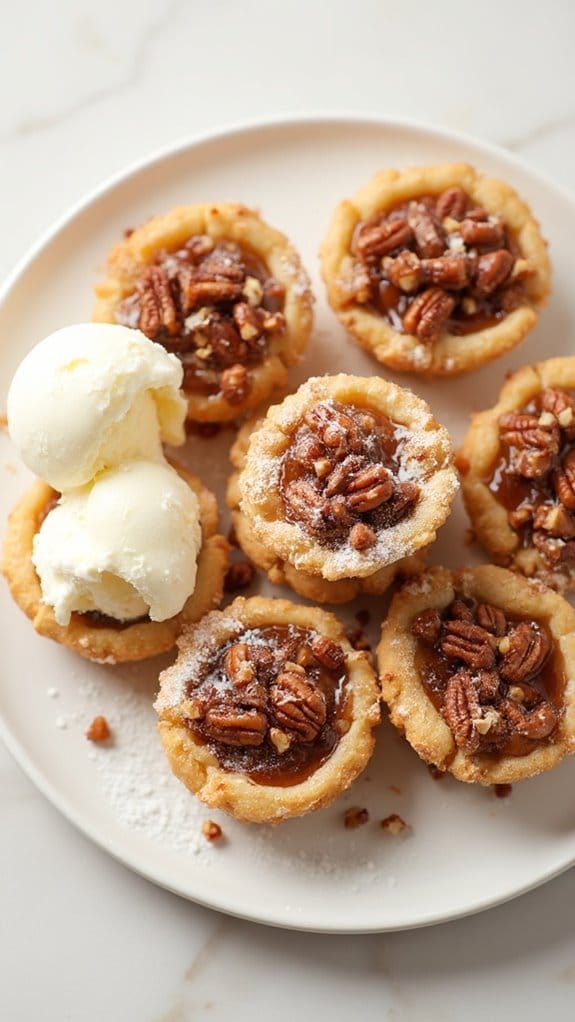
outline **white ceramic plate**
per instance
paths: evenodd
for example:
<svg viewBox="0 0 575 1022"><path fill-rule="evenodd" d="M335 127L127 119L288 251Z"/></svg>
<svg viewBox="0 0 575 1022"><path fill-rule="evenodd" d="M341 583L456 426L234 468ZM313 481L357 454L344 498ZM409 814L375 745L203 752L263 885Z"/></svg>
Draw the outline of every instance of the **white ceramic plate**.
<svg viewBox="0 0 575 1022"><path fill-rule="evenodd" d="M516 786L510 799L497 800L491 791L459 784L449 777L434 783L426 768L387 724L380 731L376 754L363 778L331 808L274 829L243 826L202 808L170 775L156 741L152 701L161 661L117 669L88 664L36 634L1 585L2 663L0 686L3 736L14 755L45 795L95 842L150 880L205 905L259 921L304 929L355 932L413 927L470 913L503 901L549 879L575 862L575 758L549 774ZM554 268L554 295L536 330L518 350L486 369L454 382L425 384L406 376L399 382L415 387L459 441L471 411L492 404L505 372L533 359L572 352L575 323L572 271L575 208L572 199L503 152L467 139L412 124L329 118L252 126L185 144L142 163L105 186L58 225L16 271L4 291L0 312L0 409L15 368L27 350L44 335L65 324L90 318L93 287L107 251L125 229L183 202L234 198L257 207L293 240L311 274L317 299L315 333L306 357L291 379L294 386L311 374L344 370L368 375L381 370L345 336L325 302L316 254L333 206L385 165L466 160L510 182L531 204L550 242ZM230 433L209 441L190 440L186 457L222 497ZM0 510L3 517L29 480L4 432L0 437ZM473 556L464 544L466 520L458 503L433 552L433 560L455 566ZM84 737L84 729L98 712L107 715L117 739L110 749L93 747ZM396 811L413 827L410 837L397 839L382 833L377 821ZM342 812L349 805L368 806L372 822L354 832L343 829ZM201 838L201 822L209 816L222 822L226 842L212 848ZM369 603L375 634L384 601Z"/></svg>

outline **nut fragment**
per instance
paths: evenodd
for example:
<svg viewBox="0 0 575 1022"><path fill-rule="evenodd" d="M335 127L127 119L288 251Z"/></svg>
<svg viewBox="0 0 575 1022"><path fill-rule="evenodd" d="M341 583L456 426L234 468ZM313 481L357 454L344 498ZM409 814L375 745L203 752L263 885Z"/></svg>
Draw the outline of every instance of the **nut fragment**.
<svg viewBox="0 0 575 1022"><path fill-rule="evenodd" d="M415 636L424 642L433 645L438 641L441 634L441 619L439 614L435 609L429 608L419 614L412 623L412 631Z"/></svg>
<svg viewBox="0 0 575 1022"><path fill-rule="evenodd" d="M278 728L272 727L269 733L270 740L280 755L287 751L290 747L292 743L292 737L284 731Z"/></svg>
<svg viewBox="0 0 575 1022"><path fill-rule="evenodd" d="M204 836L209 842L214 843L220 840L223 836L222 828L215 822L211 820L205 820L202 825L202 832Z"/></svg>
<svg viewBox="0 0 575 1022"><path fill-rule="evenodd" d="M390 815L381 820L381 828L394 836L398 836L410 828L408 824L397 814L390 814Z"/></svg>
<svg viewBox="0 0 575 1022"><path fill-rule="evenodd" d="M220 387L222 395L229 404L234 405L243 403L251 389L251 384L248 371L245 365L239 363L223 370L220 380Z"/></svg>
<svg viewBox="0 0 575 1022"><path fill-rule="evenodd" d="M245 588L251 584L255 575L255 568L248 560L234 562L228 569L224 581L224 588L226 592L234 592Z"/></svg>
<svg viewBox="0 0 575 1022"><path fill-rule="evenodd" d="M370 549L375 545L377 537L375 531L369 526L362 522L358 522L351 529L349 537L350 543L353 548L359 551Z"/></svg>
<svg viewBox="0 0 575 1022"><path fill-rule="evenodd" d="M347 829L356 829L361 826L366 824L369 820L369 813L367 809L353 806L345 810L344 817L344 824Z"/></svg>
<svg viewBox="0 0 575 1022"><path fill-rule="evenodd" d="M331 671L342 671L345 664L345 655L343 650L340 645L324 636L318 636L312 641L311 648L314 656L318 662Z"/></svg>
<svg viewBox="0 0 575 1022"><path fill-rule="evenodd" d="M111 737L111 733L107 719L101 715L97 715L92 721L85 733L85 737L89 740L95 743L102 743L106 741Z"/></svg>

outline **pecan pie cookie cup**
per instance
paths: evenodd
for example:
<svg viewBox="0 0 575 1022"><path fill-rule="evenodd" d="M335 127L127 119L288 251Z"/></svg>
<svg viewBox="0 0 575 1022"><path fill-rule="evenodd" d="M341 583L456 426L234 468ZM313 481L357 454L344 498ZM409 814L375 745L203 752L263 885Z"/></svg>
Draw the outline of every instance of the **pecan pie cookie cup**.
<svg viewBox="0 0 575 1022"><path fill-rule="evenodd" d="M96 289L97 299L93 319L135 327L179 357L184 367L183 387L188 401L188 418L201 422L229 422L264 400L287 380L286 368L294 364L304 351L312 326L312 298L308 279L297 253L284 235L267 224L255 212L237 204L217 203L182 206L151 220L131 233L109 253L106 278Z"/></svg>
<svg viewBox="0 0 575 1022"><path fill-rule="evenodd" d="M374 748L373 730L380 717L377 680L366 653L356 652L345 637L342 625L330 613L284 601L256 598L236 600L222 612L212 612L197 625L186 628L178 641L179 653L176 663L160 674L160 691L155 704L163 748L175 775L207 805L225 810L243 821L275 823L321 808L334 800L364 770Z"/></svg>
<svg viewBox="0 0 575 1022"><path fill-rule="evenodd" d="M538 578L562 592L575 589L575 358L556 358L520 369L505 382L496 405L474 417L457 457L461 473L464 502L477 538L498 563Z"/></svg>
<svg viewBox="0 0 575 1022"><path fill-rule="evenodd" d="M436 422L426 403L410 392L377 377L367 378L344 375L312 378L279 405L271 407L262 423L250 436L243 467L233 485L239 492L239 510L244 517L243 536L250 528L256 540L280 562L329 582L370 578L371 591L381 591L375 574L427 547L448 516L458 483L452 460L452 447L447 431ZM389 572L380 576L383 589L389 584Z"/></svg>
<svg viewBox="0 0 575 1022"><path fill-rule="evenodd" d="M173 466L198 497L203 542L198 556L196 584L193 592L178 615L163 621L153 621L146 617L133 622L117 621L95 612L73 613L67 626L58 624L51 607L42 602L41 584L32 562L33 540L44 519L57 502L60 494L42 481L37 479L24 494L11 512L5 538L2 568L14 600L30 619L38 633L56 641L83 657L96 662L115 663L141 660L167 651L174 646L178 634L186 623L196 621L219 604L222 598L229 546L225 538L217 533L218 513L215 497L200 481L174 462Z"/></svg>
<svg viewBox="0 0 575 1022"><path fill-rule="evenodd" d="M516 346L536 323L539 310L550 291L550 268L546 245L530 209L507 184L479 174L466 163L382 170L351 199L343 201L336 209L321 250L322 268L330 303L347 330L382 363L394 369L427 375L449 376L473 370Z"/></svg>
<svg viewBox="0 0 575 1022"><path fill-rule="evenodd" d="M240 509L239 477L244 468L251 435L262 423L262 418L253 418L242 426L230 451L231 460L235 470L229 480L227 491L227 501L230 508L235 536L240 547L253 564L265 572L272 583L278 585L286 584L300 595L315 602L339 604L351 601L361 594L379 595L386 591L397 578L419 574L425 567L427 549L421 550L411 556L402 558L393 564L388 565L363 578L351 578L329 581L318 575L313 575L298 569L280 557L255 537L250 521Z"/></svg>
<svg viewBox="0 0 575 1022"><path fill-rule="evenodd" d="M554 767L563 757L575 750L575 612L563 598L542 584L492 565L452 572L436 567L405 586L393 599L377 652L383 694L392 720L422 759L461 780L483 784L512 783Z"/></svg>

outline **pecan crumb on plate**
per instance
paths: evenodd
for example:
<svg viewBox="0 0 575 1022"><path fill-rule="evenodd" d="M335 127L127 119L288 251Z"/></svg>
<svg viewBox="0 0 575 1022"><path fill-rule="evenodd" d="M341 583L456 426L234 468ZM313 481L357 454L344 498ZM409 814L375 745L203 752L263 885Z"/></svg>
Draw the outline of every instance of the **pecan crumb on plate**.
<svg viewBox="0 0 575 1022"><path fill-rule="evenodd" d="M218 842L223 836L222 828L215 822L211 820L206 820L202 825L202 832L205 838L211 843Z"/></svg>
<svg viewBox="0 0 575 1022"><path fill-rule="evenodd" d="M89 727L85 733L85 737L90 741L97 743L102 743L106 741L111 737L111 732L107 720L104 716L100 715L93 719Z"/></svg>
<svg viewBox="0 0 575 1022"><path fill-rule="evenodd" d="M398 814L392 814L381 820L381 828L385 831L395 836L397 836L411 828L409 826Z"/></svg>
<svg viewBox="0 0 575 1022"><path fill-rule="evenodd" d="M354 806L347 809L344 814L344 824L347 829L355 829L365 824L369 821L369 814L368 809Z"/></svg>

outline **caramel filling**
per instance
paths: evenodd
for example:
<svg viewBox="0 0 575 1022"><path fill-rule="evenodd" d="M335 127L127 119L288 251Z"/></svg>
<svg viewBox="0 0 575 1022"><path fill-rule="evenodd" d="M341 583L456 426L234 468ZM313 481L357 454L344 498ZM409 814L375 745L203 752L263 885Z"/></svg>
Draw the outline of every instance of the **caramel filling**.
<svg viewBox="0 0 575 1022"><path fill-rule="evenodd" d="M186 725L212 750L222 769L243 773L263 785L291 786L303 781L328 759L349 726L346 686L347 677L344 652L336 643L310 630L290 625L250 629L225 644L205 666L199 677L187 685Z"/></svg>
<svg viewBox="0 0 575 1022"><path fill-rule="evenodd" d="M524 282L532 271L527 261L521 258L517 243L502 219L477 206L462 189L453 186L438 196L427 195L401 203L358 224L353 237L351 251L354 258L351 280L344 282L351 302L356 302L385 318L396 331L413 335L422 343L431 344L445 331L455 335L466 335L494 325L527 300Z"/></svg>
<svg viewBox="0 0 575 1022"><path fill-rule="evenodd" d="M416 484L399 480L401 450L406 438L406 430L376 411L324 400L307 411L282 459L280 487L286 519L302 527L323 545L337 547L349 541L356 550L367 550L376 543L378 531L390 528L411 513L419 497L419 488Z"/></svg>
<svg viewBox="0 0 575 1022"><path fill-rule="evenodd" d="M491 492L507 511L509 525L517 534L522 547L535 546L550 569L572 565L575 561L575 391L557 388L545 388L520 410L502 416L499 421L501 451L495 466L486 482Z"/></svg>
<svg viewBox="0 0 575 1022"><path fill-rule="evenodd" d="M192 236L181 249L171 252L162 249L156 253L152 263L143 270L133 293L124 298L115 311L116 322L142 331L151 339L177 355L183 364L185 390L210 396L221 393L230 403L242 404L251 390L249 368L263 362L271 339L285 331L284 305L285 289L271 276L265 263L253 252L233 242L223 241L214 242L208 235Z"/></svg>
<svg viewBox="0 0 575 1022"><path fill-rule="evenodd" d="M496 606L476 602L457 593L455 600L441 613L430 608L418 615L412 623L412 631L419 641L416 653L416 667L427 695L448 724L458 747L469 754L525 756L540 744L552 740L562 715L564 684L562 661L547 629L541 622L515 618Z"/></svg>

